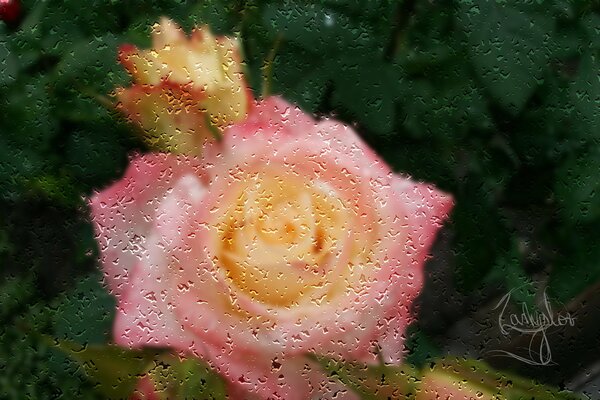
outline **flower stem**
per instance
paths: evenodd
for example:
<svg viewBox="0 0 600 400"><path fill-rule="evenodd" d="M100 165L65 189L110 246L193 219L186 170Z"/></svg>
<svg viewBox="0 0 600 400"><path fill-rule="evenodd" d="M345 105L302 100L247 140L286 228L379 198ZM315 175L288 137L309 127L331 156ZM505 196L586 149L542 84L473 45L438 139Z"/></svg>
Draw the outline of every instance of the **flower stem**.
<svg viewBox="0 0 600 400"><path fill-rule="evenodd" d="M273 68L274 60L276 56L280 46L283 40L283 37L280 33L275 40L273 45L267 57L264 62L262 69L263 75L263 81L261 93L261 97L265 98L270 95L271 91L271 85Z"/></svg>

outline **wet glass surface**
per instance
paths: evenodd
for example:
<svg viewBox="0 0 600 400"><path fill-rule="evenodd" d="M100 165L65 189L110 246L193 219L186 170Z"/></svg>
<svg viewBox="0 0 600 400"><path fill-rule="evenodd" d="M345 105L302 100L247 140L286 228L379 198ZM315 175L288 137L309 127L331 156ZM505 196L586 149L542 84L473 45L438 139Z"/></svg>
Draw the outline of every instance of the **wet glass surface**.
<svg viewBox="0 0 600 400"><path fill-rule="evenodd" d="M100 2L0 0L0 318L0 399L76 398L181 399L600 399L598 323L600 268L599 226L600 8L596 2L402 1L332 1L295 3L290 1Z"/></svg>

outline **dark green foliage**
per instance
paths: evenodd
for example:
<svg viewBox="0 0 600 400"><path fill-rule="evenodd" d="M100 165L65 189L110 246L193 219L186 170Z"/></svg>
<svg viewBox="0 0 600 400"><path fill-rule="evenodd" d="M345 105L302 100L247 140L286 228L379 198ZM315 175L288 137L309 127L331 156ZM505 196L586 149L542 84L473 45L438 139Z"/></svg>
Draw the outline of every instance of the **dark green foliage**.
<svg viewBox="0 0 600 400"><path fill-rule="evenodd" d="M0 288L2 309L0 325L0 392L3 398L13 399L48 398L68 398L101 399L85 379L77 365L43 336L53 334L54 327L62 322L56 320L56 301L40 300L40 289L30 275L22 278L6 277Z"/></svg>
<svg viewBox="0 0 600 400"><path fill-rule="evenodd" d="M511 1L473 0L439 1L332 0L315 2L271 1L88 1L23 1L23 19L14 27L0 23L0 263L4 277L0 311L3 321L0 337L0 391L10 398L57 398L93 398L91 387L81 386L81 372L76 365L30 332L51 335L83 344L106 342L110 335L113 301L98 283L96 248L84 198L119 177L125 169L129 153L146 150L106 101L115 86L127 85L128 76L116 62L116 49L122 42L148 46L150 27L162 15L171 16L188 30L195 24L209 24L217 33L237 33L243 39L247 77L257 97L265 88L321 116L333 116L354 125L361 136L396 170L432 183L453 194L457 203L451 222L456 283L465 293L490 282L511 290L529 282L531 272L549 273L549 295L565 303L600 280L600 7L598 1ZM435 350L424 337L415 336L414 362L421 363ZM520 299L528 300L531 293L521 292Z"/></svg>

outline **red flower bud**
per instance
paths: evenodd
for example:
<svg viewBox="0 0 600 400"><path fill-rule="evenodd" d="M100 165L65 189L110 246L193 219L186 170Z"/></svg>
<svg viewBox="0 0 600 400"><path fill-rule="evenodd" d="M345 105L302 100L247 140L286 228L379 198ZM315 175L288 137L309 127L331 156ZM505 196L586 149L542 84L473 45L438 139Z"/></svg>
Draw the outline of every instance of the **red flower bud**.
<svg viewBox="0 0 600 400"><path fill-rule="evenodd" d="M7 23L12 23L16 21L19 17L21 12L21 5L19 0L0 0L0 19Z"/></svg>

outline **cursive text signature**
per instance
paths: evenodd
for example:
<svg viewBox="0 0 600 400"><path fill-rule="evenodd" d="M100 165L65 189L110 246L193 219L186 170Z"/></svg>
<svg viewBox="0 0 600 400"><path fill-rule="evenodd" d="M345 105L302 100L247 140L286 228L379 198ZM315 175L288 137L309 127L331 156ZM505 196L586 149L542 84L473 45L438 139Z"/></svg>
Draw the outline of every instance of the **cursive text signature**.
<svg viewBox="0 0 600 400"><path fill-rule="evenodd" d="M543 301L540 310L531 311L525 303L521 304L521 313L511 313L507 312L507 307L511 299L511 295L515 288L502 297L494 309L500 309L498 320L500 330L503 335L507 335L512 331L522 334L531 335L528 350L528 356L518 355L508 351L502 350L497 350L496 353L514 358L530 365L545 366L552 364L552 355L550 346L547 335L547 330L552 327L558 327L567 325L574 326L576 320L570 313L566 312L554 314L545 290L543 294ZM539 337L539 347L534 344Z"/></svg>

